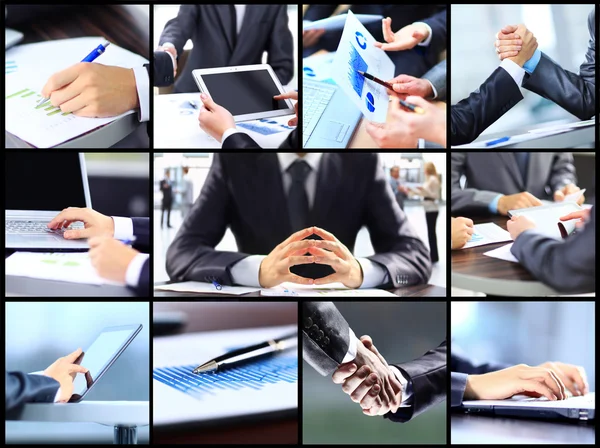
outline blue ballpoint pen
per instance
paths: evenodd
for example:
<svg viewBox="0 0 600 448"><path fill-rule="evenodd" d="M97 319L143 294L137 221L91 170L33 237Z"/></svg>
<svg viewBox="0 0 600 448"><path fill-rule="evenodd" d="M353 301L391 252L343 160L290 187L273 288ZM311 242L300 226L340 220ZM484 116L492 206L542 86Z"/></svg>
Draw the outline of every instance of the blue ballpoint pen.
<svg viewBox="0 0 600 448"><path fill-rule="evenodd" d="M506 137L504 137L493 140L485 143L486 147L492 146L509 140L511 138L508 136Z"/></svg>
<svg viewBox="0 0 600 448"><path fill-rule="evenodd" d="M129 239L125 240L120 240L123 244L127 245L131 245L132 244L136 241L136 237L134 236Z"/></svg>
<svg viewBox="0 0 600 448"><path fill-rule="evenodd" d="M89 53L81 62L93 62L96 58L104 53L107 47L110 43L111 42L105 41L104 43L100 45ZM41 98L38 102L38 106L42 106L41 105L46 103L51 98Z"/></svg>
<svg viewBox="0 0 600 448"><path fill-rule="evenodd" d="M212 284L214 285L217 290L222 290L222 285L219 284L216 280L212 280Z"/></svg>

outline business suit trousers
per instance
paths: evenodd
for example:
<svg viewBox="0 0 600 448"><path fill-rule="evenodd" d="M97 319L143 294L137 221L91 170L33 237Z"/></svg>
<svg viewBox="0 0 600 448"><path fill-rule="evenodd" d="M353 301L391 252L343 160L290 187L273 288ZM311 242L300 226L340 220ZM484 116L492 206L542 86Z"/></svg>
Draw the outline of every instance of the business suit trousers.
<svg viewBox="0 0 600 448"><path fill-rule="evenodd" d="M171 228L170 221L170 217L172 205L172 201L164 201L163 199L161 210L161 227L163 227L163 225L165 210L167 213L167 226Z"/></svg>
<svg viewBox="0 0 600 448"><path fill-rule="evenodd" d="M430 252L431 262L434 263L439 261L439 257L437 245L436 224L439 212L437 211L426 211L426 219L428 235L428 239L430 248Z"/></svg>

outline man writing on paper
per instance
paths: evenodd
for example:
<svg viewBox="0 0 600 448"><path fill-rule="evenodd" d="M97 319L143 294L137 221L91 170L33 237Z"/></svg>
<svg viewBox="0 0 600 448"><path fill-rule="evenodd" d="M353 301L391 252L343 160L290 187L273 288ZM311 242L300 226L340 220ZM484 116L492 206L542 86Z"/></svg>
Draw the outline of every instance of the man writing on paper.
<svg viewBox="0 0 600 448"><path fill-rule="evenodd" d="M561 221L578 220L577 232L562 240L556 240L537 233L535 223L525 216L514 217L507 222L507 228L514 242L511 248L512 253L526 269L530 271L536 278L561 293L587 293L595 291L595 277L596 273L595 256L595 205L590 209L586 209L561 217Z"/></svg>
<svg viewBox="0 0 600 448"><path fill-rule="evenodd" d="M446 398L446 343L444 342L421 357L412 361L390 365L375 347L369 335L357 338L347 322L332 302L303 302L303 358L322 375L332 375L333 382L342 385L342 390L361 406L365 415L374 416L380 415L395 422L406 423Z"/></svg>
<svg viewBox="0 0 600 448"><path fill-rule="evenodd" d="M350 288L370 288L378 286L398 287L426 282L432 272L428 251L416 235L394 198L376 154L295 153L216 153L206 181L199 196L167 251L166 270L172 280L216 281L226 285L241 285L268 288L287 281L303 284L321 284L340 282ZM363 225L367 226L375 254L365 258L355 258L352 254L357 234ZM214 250L229 227L236 239L239 253Z"/></svg>
<svg viewBox="0 0 600 448"><path fill-rule="evenodd" d="M469 214L484 214L489 213L505 215L511 210L542 205L541 199L560 201L567 195L580 190L577 186L572 154L566 152L548 153L526 152L453 152L451 156L451 203L452 213ZM584 200L583 194L577 201L581 205ZM460 186L463 175L465 179L464 187Z"/></svg>
<svg viewBox="0 0 600 448"><path fill-rule="evenodd" d="M66 230L63 235L65 239L75 239L88 238L90 249L89 253L92 264L100 276L107 279L124 283L135 291L138 296L145 297L149 295L149 276L150 266L148 253L150 242L150 231L149 218L126 218L105 216L91 209L70 207L61 212L48 223L48 228L52 229L67 228L71 223L79 221L83 222L85 228L80 230ZM134 245L138 250L134 249L118 240L131 240L135 239Z"/></svg>

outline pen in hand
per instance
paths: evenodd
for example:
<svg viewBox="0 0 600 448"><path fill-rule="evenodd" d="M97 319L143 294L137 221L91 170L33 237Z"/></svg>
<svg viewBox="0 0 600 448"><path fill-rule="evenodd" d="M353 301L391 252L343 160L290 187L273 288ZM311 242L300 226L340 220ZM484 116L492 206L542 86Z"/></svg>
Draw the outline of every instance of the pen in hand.
<svg viewBox="0 0 600 448"><path fill-rule="evenodd" d="M384 81L368 73L363 71L357 70L357 72L364 77L385 87L391 91L394 91L393 87L391 84ZM413 104L407 102L401 99L399 101L402 106L416 113L420 114L424 114L426 111L422 108Z"/></svg>
<svg viewBox="0 0 600 448"><path fill-rule="evenodd" d="M98 57L104 53L110 42L106 41L97 47L93 50L85 57L80 62L92 62ZM50 97L42 97L38 102L38 106L42 105L49 101Z"/></svg>

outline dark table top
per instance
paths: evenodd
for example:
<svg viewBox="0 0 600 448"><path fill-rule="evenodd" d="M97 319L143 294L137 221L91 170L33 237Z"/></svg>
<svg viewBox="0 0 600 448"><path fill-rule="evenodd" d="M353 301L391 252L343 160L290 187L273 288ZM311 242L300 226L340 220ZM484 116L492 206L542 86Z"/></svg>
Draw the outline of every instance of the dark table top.
<svg viewBox="0 0 600 448"><path fill-rule="evenodd" d="M417 285L389 290L391 292L400 297L426 297L435 296L446 297L446 288L425 284L421 285ZM154 297L178 297L217 298L222 299L226 298L235 299L242 299L248 297L266 297L260 295L260 292L249 293L240 296L232 295L226 295L220 294L214 295L206 293L185 293L170 291L154 290ZM158 282L154 284L157 286L167 284L171 282Z"/></svg>
<svg viewBox="0 0 600 448"><path fill-rule="evenodd" d="M499 417L495 416L470 415L458 413L451 413L451 444L496 444L500 445L507 444L568 444L573 446L580 444L595 444L595 430L593 423L574 421L549 421Z"/></svg>
<svg viewBox="0 0 600 448"><path fill-rule="evenodd" d="M451 251L452 286L497 295L535 295L558 294L534 278L522 265L483 255L484 253L505 245L510 242L504 242L467 249ZM507 230L506 224L509 218L505 216L494 215L469 217L476 224L492 222Z"/></svg>

